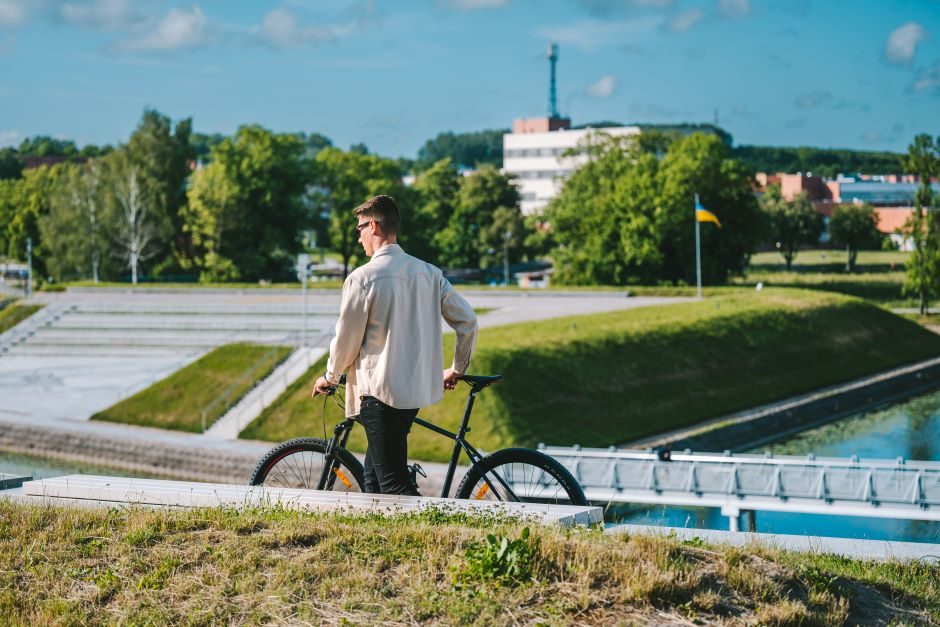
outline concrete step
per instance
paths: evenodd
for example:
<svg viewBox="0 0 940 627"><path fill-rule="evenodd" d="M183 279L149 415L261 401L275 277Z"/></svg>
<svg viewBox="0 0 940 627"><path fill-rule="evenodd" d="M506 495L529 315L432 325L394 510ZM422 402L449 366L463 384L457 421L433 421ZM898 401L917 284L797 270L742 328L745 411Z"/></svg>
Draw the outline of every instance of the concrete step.
<svg viewBox="0 0 940 627"><path fill-rule="evenodd" d="M277 330L287 332L300 330L304 327L301 319L272 318L271 320L261 320L254 318L243 320L217 320L174 317L166 319L156 318L146 319L133 317L127 318L115 317L107 319L91 319L80 317L65 317L52 327L57 330L70 331L120 330L151 331L167 330L183 332L199 332L205 330L246 330L269 331ZM316 326L323 328L332 327L331 322L324 322L324 318L309 317L308 328Z"/></svg>
<svg viewBox="0 0 940 627"><path fill-rule="evenodd" d="M300 315L304 312L302 303L278 304L220 303L172 303L164 304L149 302L134 302L124 303L107 302L103 303L76 303L76 314L131 314L155 316L172 315L209 315L213 316L242 315ZM330 315L338 316L339 308L337 303L328 304L315 302L311 300L308 304L307 310L308 314Z"/></svg>
<svg viewBox="0 0 940 627"><path fill-rule="evenodd" d="M100 330L82 333L66 332L55 329L47 329L36 333L25 342L31 345L58 345L69 346L78 345L93 346L102 345L111 346L115 345L132 346L210 346L242 341L258 343L292 343L292 334L281 332L247 331L205 331L198 333L177 333L170 331L146 331L135 333L125 330Z"/></svg>
<svg viewBox="0 0 940 627"><path fill-rule="evenodd" d="M195 353L205 352L215 346L197 347L189 346L169 347L126 346L116 345L111 346L101 345L97 346L77 345L33 345L25 342L14 347L4 354L4 357L35 357L39 358L84 357L160 358L182 358Z"/></svg>
<svg viewBox="0 0 940 627"><path fill-rule="evenodd" d="M85 475L70 475L22 483L22 495L40 500L70 501L77 505L98 504L105 507L117 504L128 504L167 507L282 507L305 510L374 513L389 515L437 508L447 511L485 515L497 513L512 517L531 519L541 523L568 526L603 522L603 513L601 507L518 503L350 493L295 489L277 489L229 484L217 484Z"/></svg>

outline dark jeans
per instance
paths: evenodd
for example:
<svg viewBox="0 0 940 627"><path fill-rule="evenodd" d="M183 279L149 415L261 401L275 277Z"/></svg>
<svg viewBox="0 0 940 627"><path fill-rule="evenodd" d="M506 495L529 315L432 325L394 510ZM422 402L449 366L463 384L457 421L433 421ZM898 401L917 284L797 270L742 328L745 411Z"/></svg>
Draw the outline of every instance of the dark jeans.
<svg viewBox="0 0 940 627"><path fill-rule="evenodd" d="M369 493L419 495L411 480L407 464L407 439L413 420L417 413L418 409L396 409L371 396L363 396L358 420L365 430L368 441L368 447L365 459L365 491Z"/></svg>

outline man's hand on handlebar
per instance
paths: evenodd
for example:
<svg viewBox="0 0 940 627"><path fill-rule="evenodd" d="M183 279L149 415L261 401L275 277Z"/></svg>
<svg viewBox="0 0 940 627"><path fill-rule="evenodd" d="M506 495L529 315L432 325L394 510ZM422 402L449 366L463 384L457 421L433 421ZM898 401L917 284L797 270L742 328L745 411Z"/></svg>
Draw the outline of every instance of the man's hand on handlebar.
<svg viewBox="0 0 940 627"><path fill-rule="evenodd" d="M331 395L335 390L335 388L323 375L316 380L312 391L311 398L315 397L319 394Z"/></svg>
<svg viewBox="0 0 940 627"><path fill-rule="evenodd" d="M453 368L449 368L443 371L443 384L445 390L453 390L456 386L457 382L462 374L456 372Z"/></svg>

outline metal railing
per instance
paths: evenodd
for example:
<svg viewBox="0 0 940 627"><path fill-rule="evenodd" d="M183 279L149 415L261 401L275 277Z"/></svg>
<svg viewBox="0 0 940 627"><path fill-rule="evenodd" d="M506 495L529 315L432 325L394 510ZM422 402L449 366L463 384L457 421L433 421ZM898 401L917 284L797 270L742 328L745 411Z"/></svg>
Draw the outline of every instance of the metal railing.
<svg viewBox="0 0 940 627"><path fill-rule="evenodd" d="M719 507L731 520L731 529L737 529L737 519L742 512L771 511L940 521L940 463L893 459L827 458L761 455L738 455L710 453L672 452L667 456L655 451L547 447L539 445L541 450L562 462L580 482L590 500L604 502Z"/></svg>

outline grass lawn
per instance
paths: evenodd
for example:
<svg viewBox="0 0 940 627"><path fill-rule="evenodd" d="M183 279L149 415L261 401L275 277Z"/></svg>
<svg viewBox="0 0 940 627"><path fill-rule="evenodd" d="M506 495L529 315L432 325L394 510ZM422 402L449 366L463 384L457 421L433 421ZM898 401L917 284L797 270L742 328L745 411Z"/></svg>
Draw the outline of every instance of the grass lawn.
<svg viewBox="0 0 940 627"><path fill-rule="evenodd" d="M194 432L200 432L211 425L242 398L256 383L265 377L292 352L289 347L235 343L216 348L195 362L132 396L93 416L91 419Z"/></svg>
<svg viewBox="0 0 940 627"><path fill-rule="evenodd" d="M21 322L37 311L42 308L42 305L11 304L0 311L0 333L7 331Z"/></svg>
<svg viewBox="0 0 940 627"><path fill-rule="evenodd" d="M505 446L538 444L606 446L694 424L704 420L940 354L940 337L912 322L854 298L816 291L770 288L760 292L740 290L701 301L482 329L471 367L472 374L506 374L506 381L482 392L475 405L470 440L476 446L491 451ZM324 371L325 357L242 433L242 437L280 441L294 436L320 434L321 403L308 398L313 379ZM422 417L454 431L460 419L467 388L461 386L436 405L421 410ZM419 459L443 461L449 457L450 441L416 426L409 439L410 454ZM361 429L354 429L349 448L362 452L366 444ZM341 420L342 411L332 403L328 404L327 428ZM445 336L445 364L450 359L453 336Z"/></svg>
<svg viewBox="0 0 940 627"><path fill-rule="evenodd" d="M736 548L666 538L605 534L599 531L534 526L525 534L523 524L505 519L480 520L435 511L394 517L301 513L277 510L186 509L178 510L68 508L48 505L19 505L0 499L0 615L11 624L546 624L724 624L775 625L926 624L940 620L940 568L930 563L864 562L812 554L788 553L756 547Z"/></svg>
<svg viewBox="0 0 940 627"><path fill-rule="evenodd" d="M792 267L793 271L818 271L838 273L845 273L846 255L844 250L830 249L828 250L804 250L799 252L795 258ZM905 251L859 251L855 265L863 271L889 270L903 270L906 263L912 253ZM779 251L755 253L751 258L751 267L756 269L785 271L785 262Z"/></svg>

